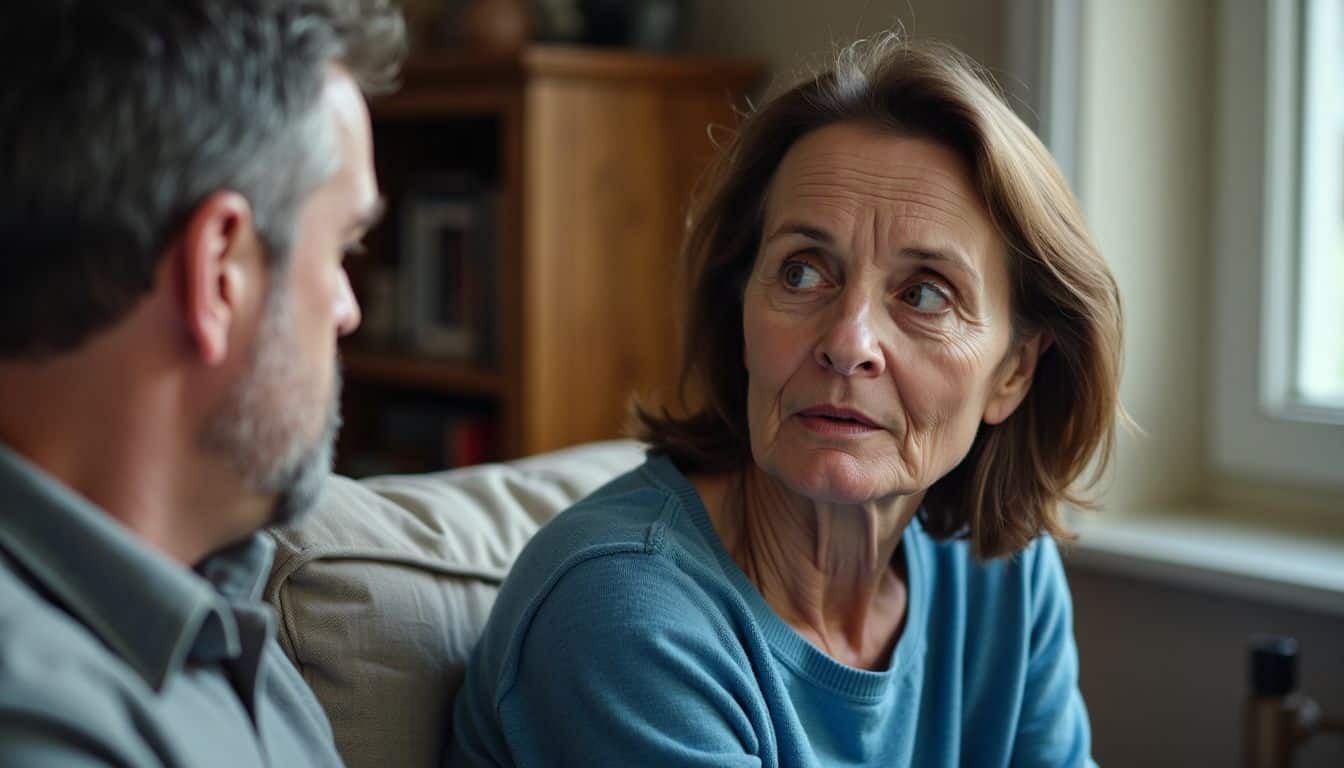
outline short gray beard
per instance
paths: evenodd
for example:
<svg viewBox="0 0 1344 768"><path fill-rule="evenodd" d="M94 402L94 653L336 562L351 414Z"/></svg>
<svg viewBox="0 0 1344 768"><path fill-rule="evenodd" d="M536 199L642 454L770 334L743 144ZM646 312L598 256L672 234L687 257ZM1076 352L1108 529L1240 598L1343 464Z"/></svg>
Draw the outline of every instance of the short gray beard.
<svg viewBox="0 0 1344 768"><path fill-rule="evenodd" d="M317 371L304 371L295 363L297 343L283 284L276 284L269 296L257 337L257 346L249 370L208 421L201 437L204 449L228 457L248 490L276 497L266 525L293 525L312 509L320 497L332 467L335 441L341 422L339 408L341 381L338 363L333 363L331 388L320 433L311 443L306 437L312 430L308 398L312 398Z"/></svg>

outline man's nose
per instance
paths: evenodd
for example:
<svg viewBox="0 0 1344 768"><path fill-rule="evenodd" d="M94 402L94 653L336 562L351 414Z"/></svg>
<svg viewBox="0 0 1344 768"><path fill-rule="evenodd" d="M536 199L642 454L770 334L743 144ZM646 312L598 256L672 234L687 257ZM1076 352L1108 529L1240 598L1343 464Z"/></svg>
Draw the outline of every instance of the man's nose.
<svg viewBox="0 0 1344 768"><path fill-rule="evenodd" d="M341 269L339 291L336 299L337 303L336 309L337 329L339 336L345 336L355 331L358 327L362 318L360 306L351 286L347 273Z"/></svg>

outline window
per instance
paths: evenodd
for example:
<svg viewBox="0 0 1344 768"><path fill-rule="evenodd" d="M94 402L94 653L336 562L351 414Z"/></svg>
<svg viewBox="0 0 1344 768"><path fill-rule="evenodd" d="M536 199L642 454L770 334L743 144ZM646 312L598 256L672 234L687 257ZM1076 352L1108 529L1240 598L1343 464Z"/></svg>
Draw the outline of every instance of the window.
<svg viewBox="0 0 1344 768"><path fill-rule="evenodd" d="M1219 7L1219 53L1215 67L1219 103L1214 118L1217 146L1211 332L1211 394L1207 435L1214 468L1221 473L1300 482L1336 489L1344 488L1344 56L1344 0L1222 0Z"/></svg>
<svg viewBox="0 0 1344 768"><path fill-rule="evenodd" d="M1344 0L1305 0L1302 26L1302 94L1301 153L1299 159L1301 212L1300 233L1297 250L1298 321L1296 329L1294 399L1307 407L1338 412L1344 410Z"/></svg>

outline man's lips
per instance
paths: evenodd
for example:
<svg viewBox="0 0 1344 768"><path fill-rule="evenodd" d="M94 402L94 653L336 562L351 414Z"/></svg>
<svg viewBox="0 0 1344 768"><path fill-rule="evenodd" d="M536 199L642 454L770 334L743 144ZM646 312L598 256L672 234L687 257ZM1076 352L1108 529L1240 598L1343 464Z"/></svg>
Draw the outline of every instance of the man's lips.
<svg viewBox="0 0 1344 768"><path fill-rule="evenodd" d="M861 411L849 408L827 405L819 405L800 410L796 414L804 424L812 430L829 434L856 434L881 429L880 425Z"/></svg>

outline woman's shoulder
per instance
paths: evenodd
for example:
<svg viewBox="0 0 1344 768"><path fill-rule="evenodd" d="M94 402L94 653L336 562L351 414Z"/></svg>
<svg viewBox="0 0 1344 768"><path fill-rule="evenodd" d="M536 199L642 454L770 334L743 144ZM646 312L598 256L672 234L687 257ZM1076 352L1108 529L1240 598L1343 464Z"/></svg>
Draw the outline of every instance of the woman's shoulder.
<svg viewBox="0 0 1344 768"><path fill-rule="evenodd" d="M510 677L526 647L582 649L598 650L605 655L633 653L644 638L678 636L706 650L721 643L733 610L732 587L699 551L694 528L675 483L663 482L657 456L644 465L616 479L554 518L535 535L515 562L498 595L482 641L496 650L488 654L502 681Z"/></svg>
<svg viewBox="0 0 1344 768"><path fill-rule="evenodd" d="M952 620L961 622L969 632L979 627L996 627L995 637L1003 642L1025 642L1039 616L1067 610L1070 598L1058 545L1047 534L1035 539L1017 553L986 560L975 557L969 542L962 539L938 541L919 530L913 550L921 557L922 595L929 610L930 624ZM1008 627L1020 628L1021 638L1014 638Z"/></svg>
<svg viewBox="0 0 1344 768"><path fill-rule="evenodd" d="M664 480L666 459L651 454L645 463L613 479L559 514L541 528L523 550L514 566L514 570L540 567L550 569L573 557L581 557L596 550L608 551L621 550L638 551L658 540L657 531L677 524L684 505L677 489Z"/></svg>
<svg viewBox="0 0 1344 768"><path fill-rule="evenodd" d="M646 465L618 478L564 512L541 529L518 558L497 597L456 706L455 740L495 744L503 751L503 732L513 734L507 748L565 763L564 757L549 749L530 751L541 736L569 739L588 748L625 726L617 723L635 703L686 707L688 728L702 708L690 694L673 693L679 685L690 691L727 685L736 693L720 700L736 702L749 692L753 666L740 644L730 641L735 627L730 589L697 554L686 551L695 533L675 488L669 487ZM548 730L533 709L553 714L572 703L580 688L594 694L602 706L565 732ZM612 720L592 719L611 714Z"/></svg>
<svg viewBox="0 0 1344 768"><path fill-rule="evenodd" d="M1051 536L1042 534L1028 542L1026 546L1014 553L989 559L977 558L973 551L971 540L963 535L940 539L928 533L918 518L911 521L904 543L916 547L927 556L947 565L951 565L968 570L1001 576L1006 572L1029 571L1052 562L1058 562L1060 557L1059 546Z"/></svg>
<svg viewBox="0 0 1344 768"><path fill-rule="evenodd" d="M695 524L691 523L686 495L690 483L678 483L679 474L665 458L653 455L642 465L610 481L545 524L527 544L514 563L499 596L502 601L537 602L562 579L576 580L569 573L577 569L589 572L615 567L631 580L643 574L657 581L686 562L686 548L698 546ZM620 561L616 566L591 564L590 561Z"/></svg>
<svg viewBox="0 0 1344 768"><path fill-rule="evenodd" d="M936 540L919 527L907 540L913 542L929 573L931 585L945 599L954 591L976 601L1016 596L1023 600L1067 589L1059 548L1054 539L1047 535L1037 537L1021 550L1013 554L986 560L975 557L969 541L961 539Z"/></svg>

